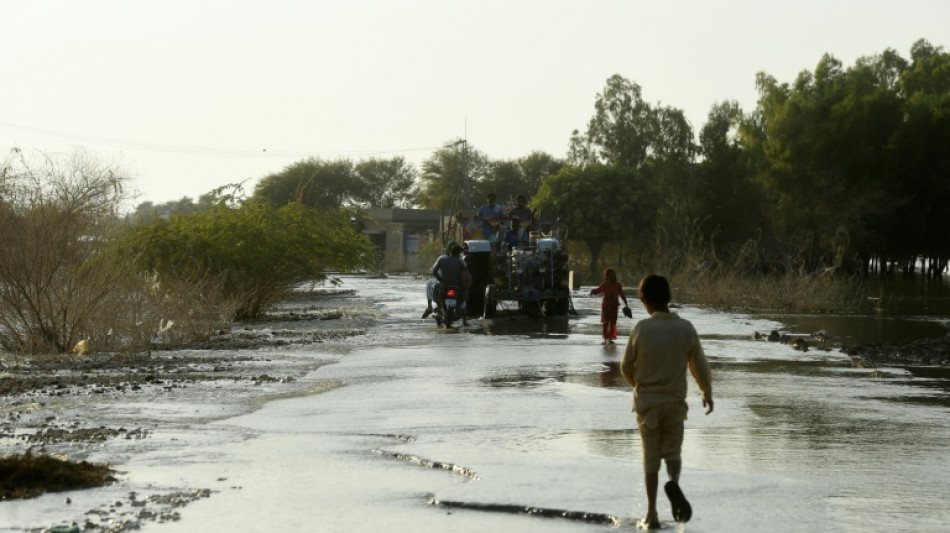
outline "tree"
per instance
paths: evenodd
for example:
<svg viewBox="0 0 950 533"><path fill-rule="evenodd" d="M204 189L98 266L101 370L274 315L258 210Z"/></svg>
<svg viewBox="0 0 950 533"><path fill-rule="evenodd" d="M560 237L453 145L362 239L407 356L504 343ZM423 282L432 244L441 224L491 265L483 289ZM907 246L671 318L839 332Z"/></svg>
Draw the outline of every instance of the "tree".
<svg viewBox="0 0 950 533"><path fill-rule="evenodd" d="M830 246L842 229L850 234L852 244L861 247L873 246L876 238L865 231L876 221L888 219L902 196L895 188L892 136L903 120L902 104L893 80L900 65L889 52L880 56L862 59L852 68L845 70L839 60L825 54L813 72L802 72L791 86L777 84L771 77L759 76L760 103L758 111L763 168L758 178L773 206L772 229L780 240L788 242L805 233L813 236L800 265L810 269L829 265L834 254Z"/></svg>
<svg viewBox="0 0 950 533"><path fill-rule="evenodd" d="M514 204L517 195L523 195L529 200L535 194L544 178L555 174L566 164L562 161L558 160L543 152L536 151L524 157L512 160L491 161L488 165L485 174L478 185L478 197L483 198L490 192L494 192L501 204Z"/></svg>
<svg viewBox="0 0 950 533"><path fill-rule="evenodd" d="M493 161L488 164L485 175L478 185L477 198L485 198L489 192L495 193L500 204L513 204L517 195L525 193L525 180L521 168L516 161L510 160Z"/></svg>
<svg viewBox="0 0 950 533"><path fill-rule="evenodd" d="M626 168L637 169L645 162L656 135L657 124L653 108L643 100L641 86L618 75L614 75L607 79L605 90L597 95L595 102L595 114L589 121L586 132L582 134L576 130L572 134L569 153L569 162L574 165L584 165L598 163Z"/></svg>
<svg viewBox="0 0 950 533"><path fill-rule="evenodd" d="M681 217L691 218L697 215L697 206L699 201L695 169L695 155L697 151L692 128L682 111L675 108L658 106L653 110L654 120L653 136L650 140L647 158L641 168L645 174L655 181L665 200L664 207L659 213L667 219Z"/></svg>
<svg viewBox="0 0 950 533"><path fill-rule="evenodd" d="M357 205L366 208L402 208L411 207L417 194L415 181L418 173L414 166L408 163L401 156L388 159L374 158L357 163L355 169L356 177L360 185L354 196Z"/></svg>
<svg viewBox="0 0 950 533"><path fill-rule="evenodd" d="M556 158L544 152L535 151L527 156L518 159L517 162L521 169L525 189L524 193L529 199L538 190L545 179L558 173L567 164L565 160Z"/></svg>
<svg viewBox="0 0 950 533"><path fill-rule="evenodd" d="M632 169L601 165L590 165L586 167L566 167L556 174L544 180L531 205L557 215L561 223L567 227L571 238L586 243L591 255L590 275L595 278L599 275L599 257L605 244L618 241L622 236L629 234L642 243L650 243L653 227L650 219L655 213L656 196L652 184Z"/></svg>
<svg viewBox="0 0 950 533"><path fill-rule="evenodd" d="M946 207L950 201L950 155L946 149L950 144L950 54L922 39L911 47L912 62L901 72L898 85L904 97L903 118L893 138L895 158L894 172L898 177L897 182L906 185L896 198L904 200L887 223L882 223L882 241L887 243L888 249L905 257L922 254L936 259L941 266L950 255L950 222L945 215Z"/></svg>
<svg viewBox="0 0 950 533"><path fill-rule="evenodd" d="M323 161L317 158L309 158L290 165L280 172L263 177L254 188L253 198L267 201L276 207L299 201L308 206L326 210L357 204L363 187L356 173L354 165L350 160Z"/></svg>
<svg viewBox="0 0 950 533"><path fill-rule="evenodd" d="M188 214L213 208L215 192L213 191L199 197L198 201L194 201L189 197L182 197L181 199L162 203L157 205L150 201L146 201L138 204L133 212L127 218L135 222L153 222L161 218L165 218L175 214Z"/></svg>
<svg viewBox="0 0 950 533"><path fill-rule="evenodd" d="M764 227L763 206L760 190L753 181L756 171L754 162L742 145L742 125L746 119L738 103L732 100L713 105L699 137L701 160L697 167L698 183L694 196L698 203L696 216L705 221L707 239L711 241L715 238L727 252L736 250L750 237L755 229Z"/></svg>
<svg viewBox="0 0 950 533"><path fill-rule="evenodd" d="M421 183L416 204L427 209L465 209L473 207L472 203L477 200L472 195L487 170L489 159L484 154L468 145L467 141L455 141L437 150L430 158L423 162L420 177Z"/></svg>

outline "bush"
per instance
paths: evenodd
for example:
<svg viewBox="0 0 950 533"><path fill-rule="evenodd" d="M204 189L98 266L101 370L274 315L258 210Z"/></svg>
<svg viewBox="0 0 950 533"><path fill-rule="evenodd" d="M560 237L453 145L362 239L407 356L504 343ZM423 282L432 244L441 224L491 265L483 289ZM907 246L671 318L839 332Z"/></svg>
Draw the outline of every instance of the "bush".
<svg viewBox="0 0 950 533"><path fill-rule="evenodd" d="M124 178L112 169L102 166L83 153L64 159L44 158L39 166L30 164L17 150L0 170L0 315L0 347L8 351L28 353L65 353L96 328L95 317L128 282L132 273L129 261L98 261L117 222L116 212L123 197Z"/></svg>
<svg viewBox="0 0 950 533"><path fill-rule="evenodd" d="M351 270L371 265L373 249L368 239L356 232L346 211L318 211L296 203L275 208L262 201L249 200L235 205L223 198L213 209L203 212L172 217L167 220L131 227L119 240L117 249L128 256L135 257L140 270L154 277L159 291L169 295L179 293L204 298L211 308L226 309L230 315L227 319L245 319L257 316L267 307L287 295L300 282L323 279L327 270Z"/></svg>

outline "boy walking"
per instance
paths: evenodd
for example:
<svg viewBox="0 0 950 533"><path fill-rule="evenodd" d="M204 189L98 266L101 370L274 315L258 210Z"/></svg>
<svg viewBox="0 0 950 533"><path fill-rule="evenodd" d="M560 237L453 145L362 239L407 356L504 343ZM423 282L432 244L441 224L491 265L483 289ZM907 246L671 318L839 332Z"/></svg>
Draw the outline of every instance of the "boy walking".
<svg viewBox="0 0 950 533"><path fill-rule="evenodd" d="M631 331L621 364L621 372L624 379L634 390L634 407L642 443L644 476L648 503L647 514L638 525L643 528L656 529L660 527L656 505L661 461L665 461L669 480L664 487L671 504L675 521L686 522L691 518L691 507L679 487L678 482L682 466L681 451L687 408L686 398L687 388L686 372L688 368L702 392L702 403L708 416L713 410L713 400L710 368L694 326L688 321L669 311L671 293L668 281L662 276L651 274L640 281L638 295L650 317L636 323Z"/></svg>

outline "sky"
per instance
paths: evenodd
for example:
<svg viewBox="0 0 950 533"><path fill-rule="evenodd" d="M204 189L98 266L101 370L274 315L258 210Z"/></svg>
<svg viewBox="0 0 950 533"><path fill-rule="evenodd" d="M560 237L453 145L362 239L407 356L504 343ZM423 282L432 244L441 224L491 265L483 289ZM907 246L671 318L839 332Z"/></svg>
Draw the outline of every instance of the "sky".
<svg viewBox="0 0 950 533"><path fill-rule="evenodd" d="M950 2L943 0L795 0L474 0L162 0L0 0L0 163L18 149L28 157L85 152L129 175L136 203L194 198L226 184L242 183L249 194L260 179L304 158L316 157L328 160L403 157L418 167L439 148L461 139L493 159L516 159L538 151L565 158L572 130L584 130L607 79L616 73L640 85L646 102L682 109L698 134L713 104L734 99L748 112L756 107L755 77L760 71L789 83L803 70L812 71L826 52L850 67L859 58L892 49L909 59L912 44L922 38L939 47L950 47Z"/></svg>

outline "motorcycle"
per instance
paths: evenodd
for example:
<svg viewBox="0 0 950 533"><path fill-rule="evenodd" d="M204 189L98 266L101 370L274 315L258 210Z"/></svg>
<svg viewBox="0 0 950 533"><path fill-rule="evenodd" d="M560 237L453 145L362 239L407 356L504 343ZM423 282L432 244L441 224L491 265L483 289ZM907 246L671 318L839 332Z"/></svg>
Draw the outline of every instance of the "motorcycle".
<svg viewBox="0 0 950 533"><path fill-rule="evenodd" d="M461 292L455 287L449 286L445 287L444 294L441 305L443 311L442 316L442 325L446 328L451 328L453 323L460 318L460 302Z"/></svg>
<svg viewBox="0 0 950 533"><path fill-rule="evenodd" d="M446 328L450 328L454 322L460 318L464 318L462 315L461 306L462 293L456 286L443 286L441 282L436 284L434 292L435 294L434 302L436 306L433 316L437 324Z"/></svg>

